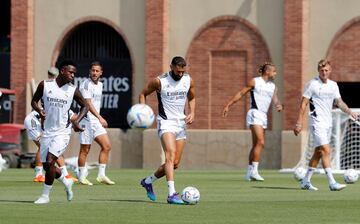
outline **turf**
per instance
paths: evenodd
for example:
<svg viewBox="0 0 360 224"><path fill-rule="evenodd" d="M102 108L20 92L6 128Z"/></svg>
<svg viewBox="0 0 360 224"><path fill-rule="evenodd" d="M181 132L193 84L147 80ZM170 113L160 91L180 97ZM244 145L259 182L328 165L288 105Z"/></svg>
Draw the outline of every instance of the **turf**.
<svg viewBox="0 0 360 224"><path fill-rule="evenodd" d="M117 184L113 186L107 186L96 184L92 186L74 185L74 198L72 202L67 202L64 189L60 183L56 182L51 193L51 203L44 205L34 205L33 201L41 194L41 184L32 182L33 171L29 169L11 169L0 172L0 223L98 223L102 224L115 223L221 223L292 223L360 223L360 190L359 183L350 185L345 190L338 192L332 192L328 190L326 176L317 174L313 179L313 184L320 189L316 192L305 191L299 189L299 184L293 178L291 174L281 174L276 171L262 171L265 182L247 182L243 180L244 173L237 171L208 171L186 171L180 170L176 172L176 186L178 191L187 186L194 186L198 188L201 194L201 199L198 205L168 205L166 201L167 189L164 179L158 181L153 185L158 198L156 202L151 202L146 198L145 191L139 184L139 180L151 172L147 170L110 170L106 172ZM95 181L96 171L92 171L88 180ZM335 177L342 182L340 176Z"/></svg>

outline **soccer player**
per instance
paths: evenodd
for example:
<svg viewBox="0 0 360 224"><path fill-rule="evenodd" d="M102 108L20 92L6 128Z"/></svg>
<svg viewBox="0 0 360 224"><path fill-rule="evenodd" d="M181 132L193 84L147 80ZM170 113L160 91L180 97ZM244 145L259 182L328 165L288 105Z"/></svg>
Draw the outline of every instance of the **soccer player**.
<svg viewBox="0 0 360 224"><path fill-rule="evenodd" d="M45 181L45 177L43 174L43 166L40 159L40 140L42 133L41 125L40 120L40 115L35 111L31 111L26 117L24 121L24 125L28 135L28 138L32 140L37 146L38 148L35 159L35 176L33 180L35 182L43 182ZM69 174L65 165L65 164L63 156L62 156L58 158L57 162L56 162L59 167L66 178L72 178L77 183L77 179L73 177ZM50 80L54 79L58 76L59 72L57 68L55 67L51 67L48 71L48 79ZM71 119L76 119L76 116L72 117L74 113L70 110L70 115Z"/></svg>
<svg viewBox="0 0 360 224"><path fill-rule="evenodd" d="M71 201L73 197L72 187L73 183L73 179L67 179L55 165L56 160L64 153L69 142L71 131L68 127L71 123L70 121L69 112L73 99L82 107L76 120L72 122L73 128L76 131L83 131L79 124L80 120L85 116L89 108L85 100L78 89L73 85L71 83L77 70L74 62L65 60L60 65L60 73L55 80L45 80L40 82L36 90L31 103L34 110L37 111L41 119L43 130L43 135L40 141L40 155L41 161L46 172L42 195L33 203L40 204L50 203L49 195L55 178L64 184L67 196L67 200ZM42 98L43 109L38 103Z"/></svg>
<svg viewBox="0 0 360 224"><path fill-rule="evenodd" d="M250 109L247 113L246 121L247 123L247 127L250 127L252 135L252 147L249 156L249 160L247 172L245 178L248 181L264 181L264 178L259 175L258 166L265 142L265 130L267 127L267 113L271 103L275 105L277 111L279 112L284 109L277 96L277 89L273 81L276 75L276 68L272 63L266 62L260 66L258 71L260 76L251 79L246 86L233 96L233 98L227 103L222 112L223 117L226 117L229 111L230 106L238 101L249 92L251 92L251 100Z"/></svg>
<svg viewBox="0 0 360 224"><path fill-rule="evenodd" d="M87 178L88 172L86 165L87 156L90 150L92 141L94 140L100 145L101 149L99 156L99 168L96 180L100 183L111 185L116 184L105 175L105 171L109 156L109 153L111 149L111 144L106 130L105 129L108 125L106 120L100 115L100 112L103 84L99 81L103 71L102 65L97 60L91 63L90 74L90 78L80 84L80 90L89 106L89 111L86 117L81 121L80 125L84 128L84 132L80 132L80 148L78 160L79 172L79 183L86 185L93 185Z"/></svg>
<svg viewBox="0 0 360 224"><path fill-rule="evenodd" d="M174 176L174 169L178 168L183 151L186 137L186 124L190 124L193 123L195 114L195 90L194 83L189 74L185 73L186 65L184 58L178 56L173 58L170 67L170 71L157 77L150 82L141 93L139 96L139 102L145 104L147 96L156 91L158 98L158 109L159 113L157 117L157 125L158 133L165 155L165 163L160 166L155 172L155 173L141 180L141 184L145 189L150 200L155 201L156 197L153 191L152 184L154 181L166 175L166 177L168 188L168 195L167 202L170 204L182 204L184 203L175 189ZM188 115L184 114L185 104L188 99L189 111Z"/></svg>
<svg viewBox="0 0 360 224"><path fill-rule="evenodd" d="M330 153L331 151L330 142L332 127L332 113L333 103L345 113L357 120L358 115L350 110L346 104L342 101L337 83L329 79L331 72L331 66L329 60L320 60L317 67L319 75L311 80L306 86L303 94L298 117L294 130L294 134L297 135L301 132L304 113L308 104L310 105L309 120L310 118L310 132L314 139L315 149L312 157L309 162L309 166L305 177L301 182L301 189L317 191L318 189L311 184L311 178L321 158L322 161L322 165L325 170L329 183L329 187L331 191L338 191L344 189L346 185L337 183L334 179L330 165Z"/></svg>

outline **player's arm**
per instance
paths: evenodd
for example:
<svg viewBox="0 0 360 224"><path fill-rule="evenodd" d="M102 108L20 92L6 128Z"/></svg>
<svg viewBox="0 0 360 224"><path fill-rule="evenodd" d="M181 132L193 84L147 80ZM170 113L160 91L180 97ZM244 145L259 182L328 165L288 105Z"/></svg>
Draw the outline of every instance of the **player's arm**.
<svg viewBox="0 0 360 224"><path fill-rule="evenodd" d="M161 83L159 79L158 78L154 78L143 90L140 94L139 97L139 103L141 104L145 104L146 102L146 97L155 91L158 91L158 93L161 89Z"/></svg>
<svg viewBox="0 0 360 224"><path fill-rule="evenodd" d="M45 118L46 115L44 110L43 109L39 104L38 102L39 102L43 95L44 87L44 81L41 81L38 86L35 92L31 101L31 105L34 110L39 114L41 118Z"/></svg>
<svg viewBox="0 0 360 224"><path fill-rule="evenodd" d="M193 79L191 79L190 83L190 87L187 96L189 108L189 114L186 116L185 120L187 124L189 124L193 123L195 116L195 88Z"/></svg>
<svg viewBox="0 0 360 224"><path fill-rule="evenodd" d="M94 106L91 101L91 99L85 99L87 103L89 106L89 111L96 117L97 117L103 127L106 128L108 125L107 121L99 114Z"/></svg>
<svg viewBox="0 0 360 224"><path fill-rule="evenodd" d="M227 103L223 109L222 116L225 117L227 116L230 106L231 106L238 101L252 89L255 87L255 82L254 78L250 80L245 87L235 94L231 100Z"/></svg>
<svg viewBox="0 0 360 224"><path fill-rule="evenodd" d="M273 104L278 112L282 111L283 110L283 106L278 98L277 94L278 90L276 86L275 88L272 100Z"/></svg>
<svg viewBox="0 0 360 224"><path fill-rule="evenodd" d="M336 98L335 101L336 106L345 113L352 117L352 118L356 120L358 116L358 114L352 111L342 99L341 96L340 98Z"/></svg>
<svg viewBox="0 0 360 224"><path fill-rule="evenodd" d="M78 115L76 120L73 123L73 129L77 132L82 131L84 130L80 127L79 123L84 117L87 113L89 109L89 106L87 102L83 97L78 88L76 88L74 95L74 99L81 108L80 109L79 115Z"/></svg>
<svg viewBox="0 0 360 224"><path fill-rule="evenodd" d="M294 133L296 136L301 132L302 128L303 117L307 106L309 103L309 99L305 97L302 97L302 99L299 112L297 121L295 125L295 128L293 129Z"/></svg>

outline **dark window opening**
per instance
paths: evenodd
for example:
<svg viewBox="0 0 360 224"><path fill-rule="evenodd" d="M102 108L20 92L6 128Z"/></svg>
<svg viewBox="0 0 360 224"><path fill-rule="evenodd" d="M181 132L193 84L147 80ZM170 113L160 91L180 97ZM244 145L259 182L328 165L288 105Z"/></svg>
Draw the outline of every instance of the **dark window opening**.
<svg viewBox="0 0 360 224"><path fill-rule="evenodd" d="M344 102L351 108L360 108L360 101L359 101L357 96L360 94L360 82L338 82L338 84L341 96Z"/></svg>
<svg viewBox="0 0 360 224"><path fill-rule="evenodd" d="M129 49L121 35L113 28L101 22L88 22L77 26L67 38L57 61L57 65L65 59L71 59L77 63L77 73L75 77L74 84L79 87L80 83L84 81L89 75L90 63L96 60L100 61L103 66L103 74L101 80L103 83L103 89L101 109L100 114L107 120L109 127L125 129L129 128L126 119L127 110L132 106L132 64ZM76 104L74 104L74 110L77 111Z"/></svg>
<svg viewBox="0 0 360 224"><path fill-rule="evenodd" d="M0 87L5 88L10 88L10 35L11 13L11 0L3 0L2 2L1 0L0 15L0 72L1 82Z"/></svg>

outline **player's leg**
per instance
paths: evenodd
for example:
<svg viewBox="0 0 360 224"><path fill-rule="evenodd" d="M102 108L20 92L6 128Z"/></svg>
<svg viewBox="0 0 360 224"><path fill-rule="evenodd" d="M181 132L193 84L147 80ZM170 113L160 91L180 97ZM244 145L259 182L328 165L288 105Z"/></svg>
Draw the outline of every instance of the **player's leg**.
<svg viewBox="0 0 360 224"><path fill-rule="evenodd" d="M95 137L95 141L100 145L101 149L99 156L99 169L97 179L98 182L110 185L112 185L116 183L114 182L107 177L105 173L107 163L108 163L109 154L111 149L111 144L108 136L107 133Z"/></svg>
<svg viewBox="0 0 360 224"><path fill-rule="evenodd" d="M45 181L45 177L43 173L43 165L40 158L40 142L36 140L33 140L33 141L36 145L38 147L35 159L35 176L33 180L35 182L43 182Z"/></svg>
<svg viewBox="0 0 360 224"><path fill-rule="evenodd" d="M78 180L77 178L71 176L68 172L66 166L65 161L63 156L61 156L57 159L56 163L60 169L62 174L66 177L66 178L71 179L75 182L79 181Z"/></svg>
<svg viewBox="0 0 360 224"><path fill-rule="evenodd" d="M322 158L323 150L322 146L327 145L330 141L330 136L328 136L328 132L327 130L320 127L315 126L311 126L310 129L310 134L313 136L315 148L313 155L309 162L309 166L305 176L301 183L300 182L301 189L308 190L318 190L318 188L314 187L311 183L311 178L316 169L321 158Z"/></svg>
<svg viewBox="0 0 360 224"><path fill-rule="evenodd" d="M87 179L88 171L86 167L86 160L91 147L91 144L80 144L80 149L78 158L78 162L79 174L78 179L79 177L79 182L84 185L94 185Z"/></svg>
<svg viewBox="0 0 360 224"><path fill-rule="evenodd" d="M185 143L185 139L178 139L180 140L176 140L176 150L174 164L174 169L177 169L180 165L181 158L184 150Z"/></svg>
<svg viewBox="0 0 360 224"><path fill-rule="evenodd" d="M178 156L179 158L178 162L180 161L181 155L183 148L184 144L181 144L181 142L177 144L176 137L174 133L168 132L163 134L161 138L161 142L163 149L165 153L165 164L164 166L168 189L168 195L167 202L171 204L182 204L184 203L179 196L175 189L174 173L174 169L177 152L177 148L179 144L179 152Z"/></svg>
<svg viewBox="0 0 360 224"><path fill-rule="evenodd" d="M85 119L83 119L80 123L80 124L84 129L84 131L79 133L79 137L80 147L78 159L78 178L80 183L84 185L93 185L87 178L89 172L88 172L86 164L87 157L90 150L93 139L93 130L92 130L90 122L89 122Z"/></svg>
<svg viewBox="0 0 360 224"><path fill-rule="evenodd" d="M169 197L168 195L167 201L168 203L173 204L182 204L184 203L179 194L179 193L176 192L175 187L175 182L173 181L168 181ZM182 139L180 140L176 140L176 148L174 164L174 170L178 168L179 166L182 155L184 149L185 141L186 140Z"/></svg>
<svg viewBox="0 0 360 224"><path fill-rule="evenodd" d="M321 159L321 152L319 147L316 147L312 156L312 157L309 162L309 166L305 175L305 176L300 183L300 185L301 189L306 190L313 190L315 191L319 189L315 187L311 184L311 178L313 174L315 171L320 159Z"/></svg>
<svg viewBox="0 0 360 224"><path fill-rule="evenodd" d="M318 147L320 148L322 164L328 179L329 185L329 189L332 191L339 191L345 188L346 186L345 184L341 184L337 183L333 176L331 167L330 158L331 148L329 144Z"/></svg>
<svg viewBox="0 0 360 224"><path fill-rule="evenodd" d="M41 143L40 154L43 165L46 172L45 175L45 182L43 186L43 192L39 199L34 203L39 204L49 203L49 194L53 184L55 178L64 184L68 200L71 201L73 196L72 190L73 180L65 178L65 175L62 174L60 169L55 166L57 160L65 151L70 139L70 135L60 135L52 137L42 138Z"/></svg>
<svg viewBox="0 0 360 224"><path fill-rule="evenodd" d="M258 171L258 167L261 156L261 154L264 148L265 140L265 132L264 128L260 125L251 125L250 127L252 135L253 145L251 150L249 154L249 166L250 168L248 172L251 180L259 181L263 181L264 179L259 175Z"/></svg>
<svg viewBox="0 0 360 224"><path fill-rule="evenodd" d="M43 164L43 165L45 172L45 182L43 185L43 190L41 196L33 203L38 204L44 204L49 202L50 201L49 197L52 186L55 178L59 178L61 176L61 172L55 165L57 158L49 152L48 153L46 157L46 161Z"/></svg>

